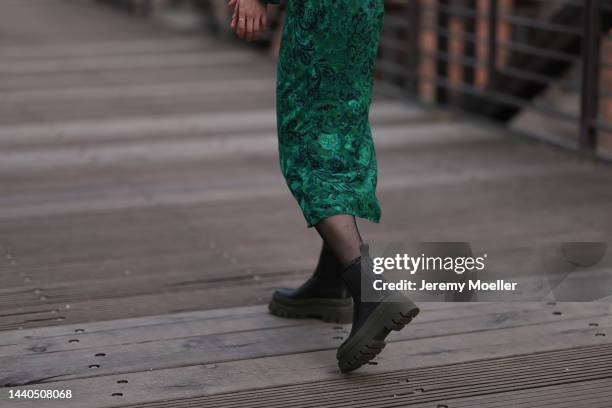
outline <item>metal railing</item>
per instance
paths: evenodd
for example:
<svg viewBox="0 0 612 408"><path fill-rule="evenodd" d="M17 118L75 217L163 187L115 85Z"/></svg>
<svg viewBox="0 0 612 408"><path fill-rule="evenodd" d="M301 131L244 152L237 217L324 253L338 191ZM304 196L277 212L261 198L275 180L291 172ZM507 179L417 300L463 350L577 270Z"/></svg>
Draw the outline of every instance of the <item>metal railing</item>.
<svg viewBox="0 0 612 408"><path fill-rule="evenodd" d="M379 54L379 77L402 92L432 103L448 105L496 120L539 139L612 160L612 37L608 33L612 24L612 1L606 0L530 0L408 0L395 2L387 9Z"/></svg>

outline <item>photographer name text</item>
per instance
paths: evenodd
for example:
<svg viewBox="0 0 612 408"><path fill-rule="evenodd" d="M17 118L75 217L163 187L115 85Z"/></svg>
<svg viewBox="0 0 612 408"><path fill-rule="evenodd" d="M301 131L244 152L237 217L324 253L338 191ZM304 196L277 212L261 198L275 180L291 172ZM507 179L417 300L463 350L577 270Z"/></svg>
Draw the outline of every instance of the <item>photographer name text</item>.
<svg viewBox="0 0 612 408"><path fill-rule="evenodd" d="M373 283L373 288L378 291L384 291L388 290L395 291L447 291L464 292L465 290L490 291L515 291L518 284L517 282L508 282L501 279L493 281L469 280L466 282L430 282L423 280L419 281L405 280L401 280L397 282L386 282L382 280L375 280Z"/></svg>

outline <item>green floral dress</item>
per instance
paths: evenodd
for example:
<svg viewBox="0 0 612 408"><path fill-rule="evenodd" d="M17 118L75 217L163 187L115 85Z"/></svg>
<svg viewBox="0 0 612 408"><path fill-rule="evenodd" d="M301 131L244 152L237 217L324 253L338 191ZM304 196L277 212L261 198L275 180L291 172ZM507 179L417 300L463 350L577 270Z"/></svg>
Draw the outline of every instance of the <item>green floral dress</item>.
<svg viewBox="0 0 612 408"><path fill-rule="evenodd" d="M278 59L276 85L276 105L280 168L290 190L304 214L308 227L312 227L325 217L338 214L350 214L379 223L381 210L375 193L377 181L377 166L369 119L373 75L384 12L383 0L288 0ZM269 4L280 0L267 0Z"/></svg>

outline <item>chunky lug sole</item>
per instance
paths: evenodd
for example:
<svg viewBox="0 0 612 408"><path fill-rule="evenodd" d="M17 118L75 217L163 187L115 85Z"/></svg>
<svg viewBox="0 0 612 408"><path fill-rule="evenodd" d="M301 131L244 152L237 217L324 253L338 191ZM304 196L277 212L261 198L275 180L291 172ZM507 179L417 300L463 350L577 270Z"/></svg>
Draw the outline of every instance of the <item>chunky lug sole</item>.
<svg viewBox="0 0 612 408"><path fill-rule="evenodd" d="M327 322L331 322L343 324L352 322L353 310L353 305L352 298L310 298L297 300L285 297L275 292L269 304L269 309L272 314L282 317L291 318L317 318Z"/></svg>
<svg viewBox="0 0 612 408"><path fill-rule="evenodd" d="M346 373L354 370L367 363L378 355L382 351L386 344L384 340L392 330L398 331L402 329L416 317L420 311L418 307L408 299L401 302L381 302L354 335L348 338L339 348L337 352L338 365L342 373Z"/></svg>

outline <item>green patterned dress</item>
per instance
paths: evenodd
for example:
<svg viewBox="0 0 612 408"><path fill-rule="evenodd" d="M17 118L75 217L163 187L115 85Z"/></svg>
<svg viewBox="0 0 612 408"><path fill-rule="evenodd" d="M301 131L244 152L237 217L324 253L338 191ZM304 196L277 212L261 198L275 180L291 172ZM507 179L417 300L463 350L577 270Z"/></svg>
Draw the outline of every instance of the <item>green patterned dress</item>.
<svg viewBox="0 0 612 408"><path fill-rule="evenodd" d="M304 214L308 227L312 227L325 217L338 214L350 214L379 223L381 210L375 193L377 181L377 166L369 119L373 76L384 12L383 0L287 0L286 15L282 33L277 69L276 88L276 106L280 167L289 188ZM280 0L267 0L269 4Z"/></svg>

